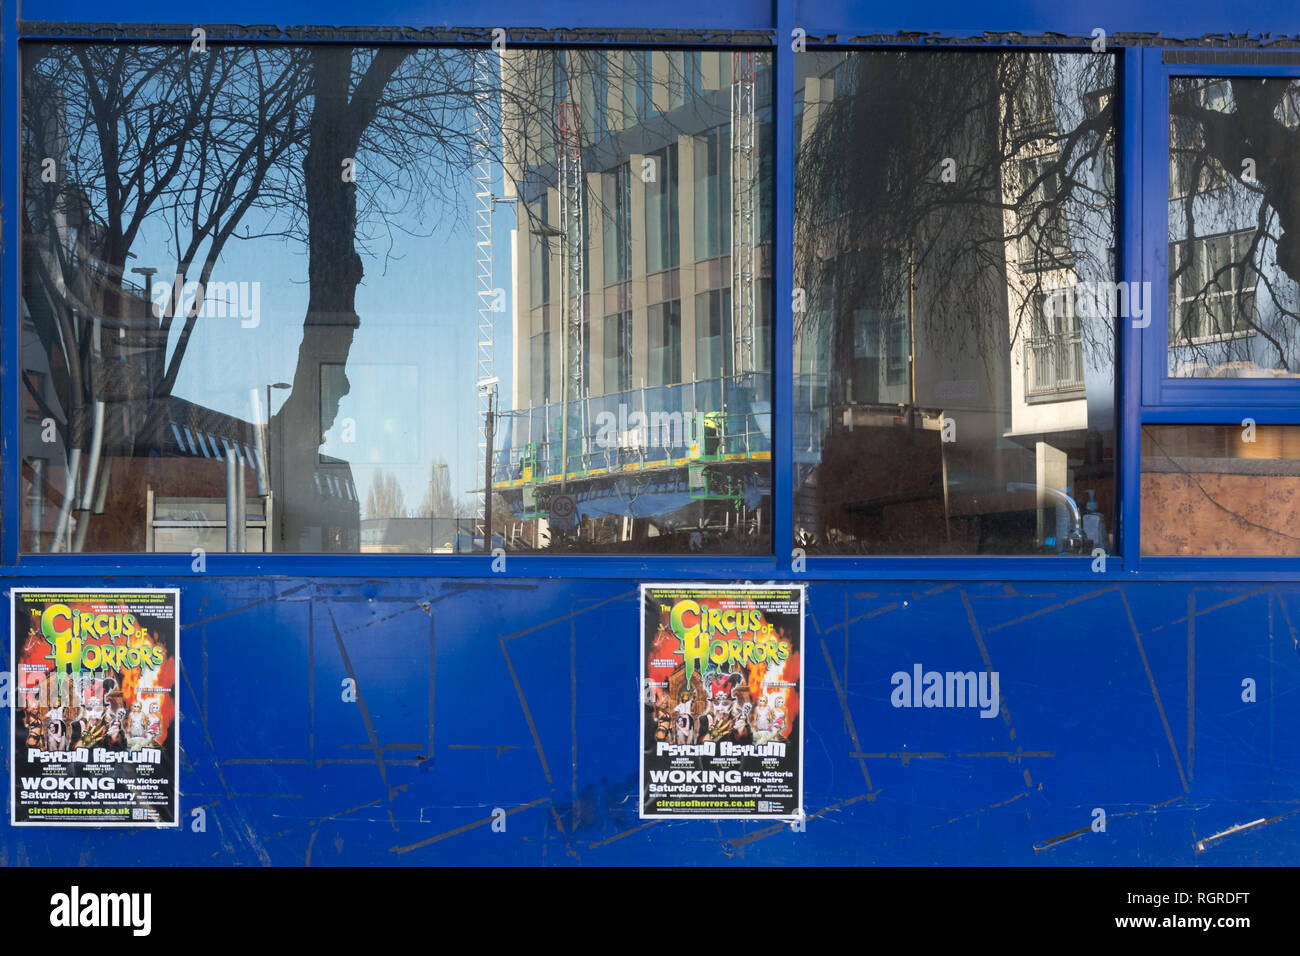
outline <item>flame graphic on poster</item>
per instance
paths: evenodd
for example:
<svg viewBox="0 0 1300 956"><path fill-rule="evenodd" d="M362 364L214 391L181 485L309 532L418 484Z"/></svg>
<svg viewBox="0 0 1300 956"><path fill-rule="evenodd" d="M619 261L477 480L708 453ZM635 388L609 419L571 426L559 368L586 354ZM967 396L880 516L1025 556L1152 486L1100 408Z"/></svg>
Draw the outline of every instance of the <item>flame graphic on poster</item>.
<svg viewBox="0 0 1300 956"><path fill-rule="evenodd" d="M138 701L147 719L151 704L157 704L158 745L166 741L175 716L174 686L175 660L164 643L142 628L129 635L116 638L96 635L82 638L82 647L116 648L121 647L138 652L134 659L148 659L155 647L162 661L157 668L142 664L121 667L120 671L107 667L75 671L67 669L60 673L56 668L54 646L41 632L41 612L33 609L27 634L18 647L17 691L30 709L44 711L55 708L74 708L71 717L104 701L105 696L115 691L121 694L122 704L129 713ZM111 605L101 602L81 602L67 605L73 614L102 614L127 613L125 604Z"/></svg>

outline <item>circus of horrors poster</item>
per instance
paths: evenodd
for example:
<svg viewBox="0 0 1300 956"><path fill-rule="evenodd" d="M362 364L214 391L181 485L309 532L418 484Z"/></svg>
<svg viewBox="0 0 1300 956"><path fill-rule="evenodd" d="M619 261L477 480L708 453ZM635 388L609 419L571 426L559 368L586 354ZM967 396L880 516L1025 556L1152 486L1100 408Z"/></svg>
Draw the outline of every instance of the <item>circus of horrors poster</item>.
<svg viewBox="0 0 1300 956"><path fill-rule="evenodd" d="M179 592L175 589L102 591L13 589L11 658L15 667L11 733L11 822L16 825L177 826L178 720L177 692Z"/></svg>
<svg viewBox="0 0 1300 956"><path fill-rule="evenodd" d="M797 586L678 584L642 585L641 685L643 690L640 776L641 818L673 817L765 819L802 817L803 587Z"/></svg>

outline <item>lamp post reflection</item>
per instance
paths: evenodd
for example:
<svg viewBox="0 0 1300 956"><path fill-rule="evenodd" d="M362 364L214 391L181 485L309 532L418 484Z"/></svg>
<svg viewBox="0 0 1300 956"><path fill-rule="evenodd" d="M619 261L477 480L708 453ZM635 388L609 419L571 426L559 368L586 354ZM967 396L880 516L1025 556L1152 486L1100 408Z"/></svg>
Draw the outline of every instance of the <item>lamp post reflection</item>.
<svg viewBox="0 0 1300 956"><path fill-rule="evenodd" d="M276 537L272 530L276 528L275 504L273 499L274 479L279 478L282 482L283 468L283 431L277 437L278 456L276 474L271 476L269 463L270 429L272 416L271 389L286 390L292 387L288 382L267 383L266 390L267 396L265 433L263 455L264 464L268 472L266 485L265 504L266 539L265 550L269 552L274 551L272 543ZM284 532L283 515L279 519L279 537L283 539Z"/></svg>

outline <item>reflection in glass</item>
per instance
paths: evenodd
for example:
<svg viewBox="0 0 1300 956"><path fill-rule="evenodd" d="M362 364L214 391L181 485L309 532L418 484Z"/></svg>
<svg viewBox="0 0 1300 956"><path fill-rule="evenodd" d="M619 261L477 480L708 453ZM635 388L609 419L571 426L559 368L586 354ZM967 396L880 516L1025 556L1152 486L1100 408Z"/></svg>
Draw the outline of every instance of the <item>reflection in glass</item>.
<svg viewBox="0 0 1300 956"><path fill-rule="evenodd" d="M566 75L570 92L588 88L571 78L596 72L601 95L559 104L562 121L550 138L507 122L503 142L507 180L518 187L519 209L530 211L515 242L544 240L551 259L530 258L528 267L549 269L550 304L515 309L515 327L549 330L549 360L531 362L532 382L515 377L512 410L504 414L493 485L509 517L504 534L508 549L754 552L769 551L771 477L770 236L760 213L772 189L764 164L771 151L770 63L764 55L713 51L616 53L532 50L507 53L503 62L505 88L528 87L532 76Z"/></svg>
<svg viewBox="0 0 1300 956"><path fill-rule="evenodd" d="M852 554L1093 554L1113 549L1115 317L1132 304L1115 280L1114 63L1104 54L855 52L809 54L796 60L795 415L796 544L818 552Z"/></svg>
<svg viewBox="0 0 1300 956"><path fill-rule="evenodd" d="M1296 191L1300 186L1300 111L1300 81L1281 78L1239 77L1176 77L1170 79L1169 168L1169 278L1168 371L1172 377L1271 378L1300 376L1300 251L1297 247Z"/></svg>
<svg viewBox="0 0 1300 956"><path fill-rule="evenodd" d="M480 553L489 550L765 551L770 520L770 344L758 340L770 327L770 238L762 227L770 133L770 74L761 56L720 52L509 50L219 45L197 59L183 46L29 44L23 54L22 353L26 405L22 425L23 545L33 552L221 551ZM738 357L722 372L707 375L696 352L695 298L735 289L736 335L717 347Z"/></svg>

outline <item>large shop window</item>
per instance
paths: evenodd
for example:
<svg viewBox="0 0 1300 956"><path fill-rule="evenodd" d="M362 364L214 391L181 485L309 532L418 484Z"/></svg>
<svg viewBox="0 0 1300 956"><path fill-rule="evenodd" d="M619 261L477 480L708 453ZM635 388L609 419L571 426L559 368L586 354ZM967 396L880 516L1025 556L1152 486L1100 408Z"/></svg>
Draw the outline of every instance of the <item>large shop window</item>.
<svg viewBox="0 0 1300 956"><path fill-rule="evenodd" d="M181 45L31 43L23 47L22 348L22 549L31 552L212 551L470 553L501 547L509 551L771 553L771 240L762 223L772 197L770 55L711 50L696 53L515 48L499 54L466 49L214 45L200 58Z"/></svg>
<svg viewBox="0 0 1300 956"><path fill-rule="evenodd" d="M1103 54L923 52L821 52L796 58L795 310L795 524L798 545L832 554L1053 555L1087 554L1114 549L1115 471L1116 244L1114 59Z"/></svg>

